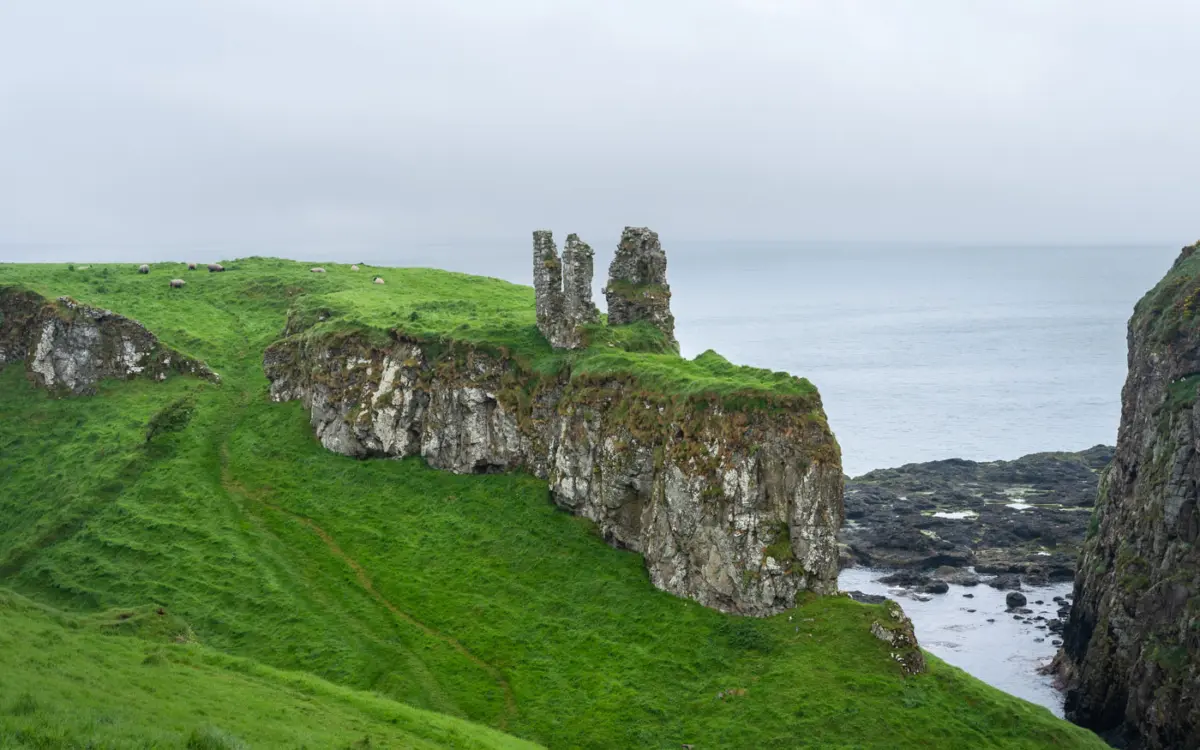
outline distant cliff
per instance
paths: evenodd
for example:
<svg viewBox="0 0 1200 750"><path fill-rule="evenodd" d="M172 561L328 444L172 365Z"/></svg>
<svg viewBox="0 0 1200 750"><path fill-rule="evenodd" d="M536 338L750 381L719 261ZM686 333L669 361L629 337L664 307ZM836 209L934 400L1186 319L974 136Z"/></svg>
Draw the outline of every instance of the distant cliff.
<svg viewBox="0 0 1200 750"><path fill-rule="evenodd" d="M273 399L303 401L320 440L328 449L351 456L421 456L435 467L462 473L523 470L548 480L551 496L560 507L595 521L607 542L642 553L653 585L725 611L764 616L793 606L798 592L836 593L838 568L836 534L843 520L841 454L827 424L818 394L807 381L772 372L767 387L721 394L703 389L673 390L649 382L643 374L667 370L679 377L729 372L736 388L766 372L734 367L712 352L690 361L676 355L665 281L665 258L654 232L627 228L609 289L630 277L621 320L652 328L666 351L631 356L628 366L594 372L580 365L618 357L616 343L588 344L600 325L590 299L591 251L575 237L570 238L565 273L548 231L534 234L534 268L539 326L555 349L571 349L573 359L548 359L552 366L533 367L502 347L414 337L393 329L385 338L360 331L333 331L293 319L284 339L268 348L264 361Z"/></svg>
<svg viewBox="0 0 1200 750"><path fill-rule="evenodd" d="M1115 460L1101 481L1098 500L1081 554L1075 584L1075 604L1065 632L1060 664L1068 683L1066 716L1077 723L1145 748L1200 748L1200 535L1200 400L1200 245L1185 248L1166 278L1139 302L1129 325L1129 371L1122 398L1122 413Z"/></svg>
<svg viewBox="0 0 1200 750"><path fill-rule="evenodd" d="M107 378L125 379L144 376L162 381L171 372L190 374L212 380L219 379L205 364L174 351L160 343L157 338L136 321L106 310L81 304L67 297L51 301L33 292L16 287L0 287L0 367L22 361L30 378L38 385L54 392L81 394L94 393L97 382Z"/></svg>

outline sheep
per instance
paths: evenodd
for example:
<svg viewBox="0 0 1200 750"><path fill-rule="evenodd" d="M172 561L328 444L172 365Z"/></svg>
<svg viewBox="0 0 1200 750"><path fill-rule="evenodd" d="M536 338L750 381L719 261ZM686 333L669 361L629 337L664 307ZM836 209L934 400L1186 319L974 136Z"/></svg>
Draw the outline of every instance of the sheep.
<svg viewBox="0 0 1200 750"><path fill-rule="evenodd" d="M354 271L358 271L360 270L358 265L351 265L351 270Z"/></svg>
<svg viewBox="0 0 1200 750"><path fill-rule="evenodd" d="M147 274L151 271L149 265L143 264L136 270L140 274Z"/></svg>
<svg viewBox="0 0 1200 750"><path fill-rule="evenodd" d="M309 272L322 274L326 273L325 269L321 267L315 267L309 270L311 271Z"/></svg>
<svg viewBox="0 0 1200 750"><path fill-rule="evenodd" d="M219 264L212 263L207 266L209 273L223 272L226 270Z"/></svg>
<svg viewBox="0 0 1200 750"><path fill-rule="evenodd" d="M170 288L182 288L186 283L181 279L174 279L170 281Z"/></svg>
<svg viewBox="0 0 1200 750"><path fill-rule="evenodd" d="M186 268L190 271L193 271L197 269L197 264L195 263L188 263Z"/></svg>
<svg viewBox="0 0 1200 750"><path fill-rule="evenodd" d="M380 277L375 277L373 281L374 284L378 284L382 285L386 282Z"/></svg>

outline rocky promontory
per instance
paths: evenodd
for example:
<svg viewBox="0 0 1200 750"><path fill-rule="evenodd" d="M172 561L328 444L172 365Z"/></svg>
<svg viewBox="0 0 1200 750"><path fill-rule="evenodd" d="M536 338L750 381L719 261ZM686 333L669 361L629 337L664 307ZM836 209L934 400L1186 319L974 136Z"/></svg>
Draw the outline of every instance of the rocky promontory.
<svg viewBox="0 0 1200 750"><path fill-rule="evenodd" d="M968 566L983 574L1015 574L1031 583L1070 580L1074 575L1076 555L1085 537L1100 475L1112 458L1113 448L1098 446L1078 453L1037 453L1011 461L979 462L951 459L873 471L847 482L845 495L846 521L839 538L843 545L843 564L929 572L942 569L937 577L953 583L971 576Z"/></svg>
<svg viewBox="0 0 1200 750"><path fill-rule="evenodd" d="M609 293L622 295L622 326L600 326L591 303L591 251L572 235L565 269L548 231L534 234L534 267L538 326L547 344L539 364L494 343L414 336L398 329L383 332L332 329L316 320L292 319L283 339L270 347L263 360L273 399L303 401L320 442L331 451L358 457L423 457L431 466L465 474L522 470L546 479L555 504L594 521L608 543L641 553L654 586L724 611L763 616L792 607L799 592L837 593L837 531L843 518L840 452L826 421L818 393L806 380L733 366L711 351L690 361L676 354L666 281L666 260L655 232L627 227L610 276ZM659 352L621 352L620 332L638 326L663 344ZM672 388L676 380L734 384L721 393L709 387ZM741 384L760 376L770 384L759 389ZM590 344L591 337L609 337L607 343ZM652 378L669 371L670 381Z"/></svg>
<svg viewBox="0 0 1200 750"><path fill-rule="evenodd" d="M206 364L166 347L140 323L110 311L82 304L66 296L52 301L34 292L16 287L0 288L0 368L15 362L24 362L27 374L34 383L53 392L91 395L99 381L108 378L122 379L145 377L162 380L170 373L188 374L215 381L219 378Z"/></svg>

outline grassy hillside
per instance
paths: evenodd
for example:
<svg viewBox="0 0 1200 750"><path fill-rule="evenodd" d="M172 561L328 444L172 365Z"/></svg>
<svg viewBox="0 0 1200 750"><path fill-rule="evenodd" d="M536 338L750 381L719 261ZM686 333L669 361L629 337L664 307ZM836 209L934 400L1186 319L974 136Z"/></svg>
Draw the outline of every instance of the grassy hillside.
<svg viewBox="0 0 1200 750"><path fill-rule="evenodd" d="M189 642L192 635L186 624L156 608L126 609L81 616L61 613L0 588L0 747L185 748L192 750L233 750L246 747L333 748L399 747L426 750L457 748L531 750L537 746L467 722L418 709L368 693L350 690L302 673L280 671Z"/></svg>
<svg viewBox="0 0 1200 750"><path fill-rule="evenodd" d="M79 614L131 607L161 608L206 648L280 669L303 671L331 682L504 730L554 748L778 748L805 747L1104 747L1093 736L932 659L930 674L908 680L868 629L877 609L839 598L815 599L773 619L751 620L719 614L651 588L639 557L604 545L584 521L554 510L543 482L523 475L457 476L428 469L417 460L361 462L328 453L315 442L301 405L268 403L260 355L283 327L290 309L328 318L323 325L403 326L410 333L467 337L528 353L531 367L559 366L532 329L532 293L523 287L428 270L328 268L323 276L282 260L230 262L227 274L186 273L176 264L139 277L131 267L0 266L0 284L17 283L51 296L66 294L137 318L173 347L205 360L224 377L220 386L189 379L104 384L96 398L53 399L27 384L18 366L0 374L0 583L37 601ZM808 388L805 381L708 362L689 363L673 355L631 353L641 378L657 363L670 375L688 373L676 387L698 387L701 370L733 391ZM581 367L621 350L600 340L571 364ZM156 413L184 414L173 430L147 435ZM189 279L183 292L166 289L174 275ZM644 338L645 332L615 331L603 336ZM388 280L382 287L369 284L375 272Z"/></svg>

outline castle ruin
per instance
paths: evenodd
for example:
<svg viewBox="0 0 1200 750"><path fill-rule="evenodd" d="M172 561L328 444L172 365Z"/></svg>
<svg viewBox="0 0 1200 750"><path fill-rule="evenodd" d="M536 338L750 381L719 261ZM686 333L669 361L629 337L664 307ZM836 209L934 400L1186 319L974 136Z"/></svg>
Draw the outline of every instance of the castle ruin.
<svg viewBox="0 0 1200 750"><path fill-rule="evenodd" d="M538 230L533 233L533 268L538 328L554 349L577 349L585 346L580 329L581 325L599 323L599 312L592 300L593 250L574 233L568 236L561 261L550 230Z"/></svg>
<svg viewBox="0 0 1200 750"><path fill-rule="evenodd" d="M533 233L533 270L538 328L554 349L577 349L586 346L580 326L599 322L599 313L592 299L594 251L575 234L568 235L561 261L550 230L538 230ZM646 228L625 227L611 266L605 293L609 310L608 324L619 325L645 321L662 331L673 346L677 346L674 336L674 319L670 309L670 290L666 280L666 257L656 233Z"/></svg>

